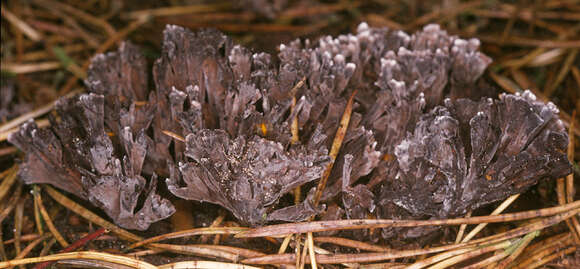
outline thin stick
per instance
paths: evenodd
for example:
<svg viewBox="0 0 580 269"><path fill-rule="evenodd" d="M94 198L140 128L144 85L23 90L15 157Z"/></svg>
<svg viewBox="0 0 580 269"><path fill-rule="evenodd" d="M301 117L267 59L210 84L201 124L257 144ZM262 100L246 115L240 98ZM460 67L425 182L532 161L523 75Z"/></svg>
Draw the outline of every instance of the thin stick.
<svg viewBox="0 0 580 269"><path fill-rule="evenodd" d="M238 234L234 237L242 238L249 237L277 236L295 233L320 232L324 231L350 229L380 228L389 227L403 227L426 226L451 225L489 223L508 222L519 220L529 219L559 214L580 208L580 201L576 201L572 203L555 207L520 212L493 216L480 216L465 218L430 220L399 220L377 219L356 219L344 220L322 221L316 221L304 223L293 223L273 225L255 228Z"/></svg>
<svg viewBox="0 0 580 269"><path fill-rule="evenodd" d="M248 228L242 227L215 227L213 228L197 228L170 233L157 236L149 238L144 240L142 239L135 243L127 247L127 249L131 249L139 247L151 243L169 239L173 239L197 235L212 234L236 234L248 230Z"/></svg>

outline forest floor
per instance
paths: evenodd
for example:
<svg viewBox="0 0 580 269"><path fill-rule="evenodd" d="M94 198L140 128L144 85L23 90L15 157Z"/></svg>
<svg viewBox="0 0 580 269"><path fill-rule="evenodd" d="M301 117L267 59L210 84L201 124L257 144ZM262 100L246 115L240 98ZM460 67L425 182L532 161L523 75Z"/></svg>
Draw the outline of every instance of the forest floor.
<svg viewBox="0 0 580 269"><path fill-rule="evenodd" d="M239 240L231 235L248 229L236 226L235 219L217 206L195 205L198 214L189 214L194 206L186 202L178 206L178 214L145 232L133 234L108 224L102 214L83 201L40 186L27 186L17 179L17 165L23 154L5 140L25 120L35 119L41 127L48 124L46 115L52 110L54 101L63 96L83 92L90 60L96 54L115 50L121 41L129 40L141 47L150 64L160 56L163 31L166 24L176 24L192 29L207 27L216 28L252 50L276 54L278 45L298 38L316 40L319 36L352 33L362 21L373 27L386 27L413 33L429 23L437 23L451 34L466 38L478 38L481 42L481 51L494 60L483 77L504 92L513 93L529 88L539 99L555 103L573 141L580 137L580 125L574 115L580 108L580 1L571 0L499 1L490 0L396 1L279 1L213 1L175 0L171 1L51 0L11 1L2 1L1 48L2 87L0 94L0 257L0 267L56 260L62 266L92 267L169 268L171 263L182 262L179 268L242 268L240 261L269 254L293 252L301 249L300 244L272 237ZM490 224L475 238L484 238L479 245L444 242L421 248L415 246L394 250L364 242L330 237L311 238L305 235L297 241L316 248L321 266L329 268L358 266L368 268L400 268L422 261L417 268L432 265L437 267L507 265L516 260L520 267L580 268L579 227L575 214L563 218L562 207L569 206L569 212L578 212L574 190L578 178L572 175L565 179L539 184L517 199L503 214L546 208L536 219ZM580 171L578 144L571 143L568 153L577 176ZM277 266L290 256L273 255L270 260L253 262L255 266ZM523 227L528 228L517 245L502 236ZM61 240L81 244L79 248L56 255L64 247ZM173 237L172 244L150 244ZM481 211L488 215L499 203ZM152 236L154 240L127 247ZM83 237L96 237L91 242L82 241ZM542 226L533 220L553 223ZM305 264L297 258L299 268ZM455 230L466 229L463 224Z"/></svg>

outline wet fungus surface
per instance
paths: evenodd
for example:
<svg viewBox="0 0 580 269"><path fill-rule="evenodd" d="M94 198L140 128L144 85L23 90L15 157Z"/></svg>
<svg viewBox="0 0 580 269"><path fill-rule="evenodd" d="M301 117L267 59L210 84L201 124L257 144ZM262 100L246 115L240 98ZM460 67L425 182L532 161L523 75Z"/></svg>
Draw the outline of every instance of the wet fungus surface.
<svg viewBox="0 0 580 269"><path fill-rule="evenodd" d="M362 23L354 34L280 44L278 56L251 52L216 30L191 31L174 25L166 26L161 56L154 64L152 75L155 85L148 85L146 62L136 46L124 42L118 51L94 57L86 84L89 93L59 100L49 128L39 128L31 121L8 139L26 153L20 173L26 183L48 183L89 201L100 208L120 226L144 231L152 223L168 217L175 211L169 200L156 193L156 187L166 188L176 197L221 205L244 224L255 226L274 221L301 221L315 215L323 219L355 218L416 219L443 218L461 215L485 205L525 191L540 180L563 177L572 171L566 156L567 136L555 105L538 101L532 93L502 94L497 98L497 91L480 77L492 60L478 51L479 40L465 40L448 34L436 25L429 25L411 35L400 31L372 28ZM348 99L356 89L355 103L349 126L319 205L312 204L316 184L330 161L328 153ZM414 238L430 233L430 228L385 228L381 234L383 238ZM297 187L302 187L305 194L298 205L279 201ZM299 133L291 132L295 125Z"/></svg>

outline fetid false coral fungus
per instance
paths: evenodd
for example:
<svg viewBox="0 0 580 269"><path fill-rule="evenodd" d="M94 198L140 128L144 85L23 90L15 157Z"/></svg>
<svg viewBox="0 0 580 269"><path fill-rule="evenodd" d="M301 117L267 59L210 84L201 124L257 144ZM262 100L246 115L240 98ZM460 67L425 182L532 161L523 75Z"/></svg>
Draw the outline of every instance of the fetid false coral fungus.
<svg viewBox="0 0 580 269"><path fill-rule="evenodd" d="M429 25L411 35L400 31L372 28L362 23L355 34L321 38L315 42L298 40L280 45L277 59L267 53L253 53L216 30L192 31L173 25L166 26L161 56L153 66L154 87L148 87L144 60L133 45L125 44L115 53L97 56L93 61L87 82L89 93L60 101L51 127L42 130L29 122L9 140L27 153L20 175L28 183L49 183L82 197L86 197L123 227L145 229L149 224L170 215L174 210L168 201L155 194L155 175L164 176L167 189L177 197L222 205L244 224L259 225L271 221L299 221L317 215L324 219L377 217L423 219L456 216L523 191L544 178L555 178L568 174L571 168L565 154L567 137L554 104L538 102L530 92L491 98L498 92L481 77L491 59L478 51L479 40L465 40L448 34L435 25ZM316 183L331 161L328 154L348 99L357 90L349 125L322 196L322 205L313 203ZM382 237L405 239L428 234L432 228L383 228ZM280 202L282 197L299 186L307 192L301 203ZM145 201L135 213L139 195L145 195Z"/></svg>

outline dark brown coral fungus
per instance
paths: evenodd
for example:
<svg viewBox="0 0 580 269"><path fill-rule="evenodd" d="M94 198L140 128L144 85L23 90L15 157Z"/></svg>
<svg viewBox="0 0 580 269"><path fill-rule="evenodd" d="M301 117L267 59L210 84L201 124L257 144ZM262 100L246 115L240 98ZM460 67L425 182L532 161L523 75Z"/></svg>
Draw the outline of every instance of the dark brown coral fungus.
<svg viewBox="0 0 580 269"><path fill-rule="evenodd" d="M411 36L401 31L370 28L363 22L354 34L322 38L315 42L298 40L281 46L277 62L268 54L250 52L216 30L203 30L195 33L177 26L166 26L162 55L155 63L153 73L156 90L150 92L147 86L145 63L134 47L126 44L118 52L94 58L87 84L92 94L61 101L58 110L60 116L49 129L38 129L31 122L9 140L28 153L21 173L28 183L50 183L80 196L84 195L107 212L117 223L126 227L145 229L149 223L173 213L172 206L151 191L138 214L133 214L137 197L144 190L148 177L150 188L155 188L155 173L165 176L168 189L178 197L222 205L245 224L258 225L272 220L297 221L322 212L323 206L315 207L312 202L315 189L311 188L303 202L297 205L279 204L280 198L293 189L319 179L329 160L327 155L349 96L357 89L354 108L345 138L322 198L334 213L322 214L322 218L365 218L370 214L383 218L443 218L458 215L525 190L543 178L556 178L571 172L565 153L567 138L554 105L539 103L529 91L519 95L502 95L499 100L488 99L497 92L480 77L491 60L478 51L479 41L459 39L431 24ZM383 236L405 239L429 233L427 228L412 229L383 229ZM136 228L126 222L137 217L142 218ZM290 131L293 123L299 127L298 137ZM304 78L304 86L295 87Z"/></svg>

